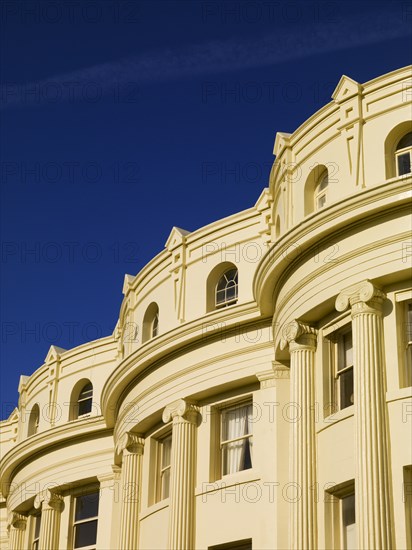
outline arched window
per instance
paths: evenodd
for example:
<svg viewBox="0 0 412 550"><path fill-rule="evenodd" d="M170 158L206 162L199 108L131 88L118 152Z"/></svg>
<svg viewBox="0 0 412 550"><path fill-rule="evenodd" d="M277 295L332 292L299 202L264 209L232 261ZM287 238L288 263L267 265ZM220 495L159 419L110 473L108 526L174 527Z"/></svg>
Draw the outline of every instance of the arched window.
<svg viewBox="0 0 412 550"><path fill-rule="evenodd" d="M77 382L73 388L70 400L69 420L73 420L88 414L92 412L93 398L93 386L89 379L82 379Z"/></svg>
<svg viewBox="0 0 412 550"><path fill-rule="evenodd" d="M82 389L79 395L78 400L78 415L79 417L90 413L92 409L93 387L89 381Z"/></svg>
<svg viewBox="0 0 412 550"><path fill-rule="evenodd" d="M35 434L38 432L39 422L40 413L38 404L35 404L32 408L30 413L28 427L28 431L27 435L30 436Z"/></svg>
<svg viewBox="0 0 412 550"><path fill-rule="evenodd" d="M306 181L304 189L304 212L305 216L323 208L327 204L328 182L329 184L328 171L325 165L321 165L317 164L310 173Z"/></svg>
<svg viewBox="0 0 412 550"><path fill-rule="evenodd" d="M412 144L412 132L409 132L400 139L396 147L395 158L396 156L396 170L398 176L406 175L411 173Z"/></svg>
<svg viewBox="0 0 412 550"><path fill-rule="evenodd" d="M220 278L216 286L215 297L215 304L216 308L220 308L228 306L236 303L238 296L238 271L236 267L225 272Z"/></svg>
<svg viewBox="0 0 412 550"><path fill-rule="evenodd" d="M385 171L386 179L389 179L405 175L411 173L412 129L412 121L406 120L393 127L386 137L384 143L385 165Z"/></svg>
<svg viewBox="0 0 412 550"><path fill-rule="evenodd" d="M222 262L214 267L208 275L206 283L206 311L210 312L236 303L238 298L238 269L232 262Z"/></svg>
<svg viewBox="0 0 412 550"><path fill-rule="evenodd" d="M145 313L143 320L142 341L143 343L159 335L159 309L157 303L152 302L148 307Z"/></svg>
<svg viewBox="0 0 412 550"><path fill-rule="evenodd" d="M328 171L324 170L318 180L315 190L315 194L314 198L315 202L315 209L318 210L322 208L326 205L327 199L328 177Z"/></svg>

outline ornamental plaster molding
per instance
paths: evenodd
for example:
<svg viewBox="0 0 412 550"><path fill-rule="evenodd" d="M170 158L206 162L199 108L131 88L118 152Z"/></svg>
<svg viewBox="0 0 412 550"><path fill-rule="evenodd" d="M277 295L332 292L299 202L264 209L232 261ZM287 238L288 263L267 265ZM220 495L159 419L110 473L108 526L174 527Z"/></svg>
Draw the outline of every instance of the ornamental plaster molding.
<svg viewBox="0 0 412 550"><path fill-rule="evenodd" d="M385 293L381 291L382 290L372 284L370 280L365 280L350 286L345 289L337 296L335 304L337 311L342 312L346 310L349 306L352 307L357 304L366 304L369 302L376 302L380 305L386 297Z"/></svg>
<svg viewBox="0 0 412 550"><path fill-rule="evenodd" d="M162 417L163 422L167 424L171 420L178 417L187 419L188 421L190 416L197 415L200 411L199 407L198 407L193 403L184 399L179 399L174 401L165 407Z"/></svg>
<svg viewBox="0 0 412 550"><path fill-rule="evenodd" d="M142 455L145 441L143 437L139 434L134 433L130 432L125 432L120 438L116 445L116 451L120 456L126 449L129 453Z"/></svg>
<svg viewBox="0 0 412 550"><path fill-rule="evenodd" d="M7 520L7 528L10 529L10 527L14 527L16 529L24 530L26 529L27 521L27 516L24 515L14 511L9 513Z"/></svg>
<svg viewBox="0 0 412 550"><path fill-rule="evenodd" d="M289 347L291 343L297 343L297 340L304 336L309 336L313 339L316 338L317 332L315 328L301 322L297 320L294 320L284 326L282 330L282 337L280 341L280 349L283 350L287 347Z"/></svg>
<svg viewBox="0 0 412 550"><path fill-rule="evenodd" d="M62 511L64 503L63 498L60 494L53 492L47 489L40 492L35 498L34 503L34 507L37 509L48 507L46 508L51 508L57 511Z"/></svg>

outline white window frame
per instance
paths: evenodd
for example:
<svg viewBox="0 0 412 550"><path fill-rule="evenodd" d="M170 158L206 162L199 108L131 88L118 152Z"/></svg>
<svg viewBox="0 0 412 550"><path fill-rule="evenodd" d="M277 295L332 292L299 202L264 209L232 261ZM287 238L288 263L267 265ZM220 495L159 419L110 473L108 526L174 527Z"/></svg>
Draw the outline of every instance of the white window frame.
<svg viewBox="0 0 412 550"><path fill-rule="evenodd" d="M75 520L77 501L76 503L77 498L94 494L100 491L99 487L94 486L92 487L82 487L72 493L72 520L70 526L71 539L71 543L70 548L73 550L95 550L97 547L97 542L99 523L99 510L97 516L93 516L80 520ZM75 536L76 526L85 523L91 522L92 521L97 521L96 542L92 545L77 547L75 545Z"/></svg>
<svg viewBox="0 0 412 550"><path fill-rule="evenodd" d="M249 405L253 406L253 395L249 393L239 397L214 404L211 408L211 448L210 471L210 481L216 481L221 480L229 476L236 475L242 472L248 472L252 471L254 466L253 457L251 457L251 468L250 468L227 474L223 474L223 447L232 441L239 440L247 438L250 439L253 446L253 429L251 432L233 440L222 440L223 428L223 413L227 411L234 410Z"/></svg>
<svg viewBox="0 0 412 550"><path fill-rule="evenodd" d="M152 321L151 330L151 338L158 336L159 332L159 311L157 311Z"/></svg>
<svg viewBox="0 0 412 550"><path fill-rule="evenodd" d="M315 207L315 211L318 211L325 207L327 203L327 196L328 192L329 180L328 170L327 169L322 172L316 185L315 190L314 197ZM324 203L319 207L319 201L324 198ZM326 184L322 189L322 185L326 182Z"/></svg>
<svg viewBox="0 0 412 550"><path fill-rule="evenodd" d="M353 340L352 325L337 333L336 338L335 360L334 365L335 386L336 386L335 394L338 410L346 409L354 404L354 402L350 405L342 406L341 397L341 388L342 382L341 377L346 373L352 371L352 391L354 391L354 378L355 370L353 352ZM344 346L345 337L351 333L352 341L352 364L346 365L346 353L345 355L346 350ZM343 368L339 368L343 362L345 365Z"/></svg>
<svg viewBox="0 0 412 550"><path fill-rule="evenodd" d="M407 290L395 293L396 311L397 337L398 341L399 361L400 370L399 375L400 388L404 388L412 386L412 325L409 323L408 314L409 305L412 307L412 289Z"/></svg>
<svg viewBox="0 0 412 550"><path fill-rule="evenodd" d="M236 304L238 300L239 282L239 273L237 267L232 267L228 269L219 277L214 290L215 298L215 308L220 309L232 305ZM234 287L235 291L235 296L228 299L226 296L229 283L233 281L234 283L230 288ZM218 291L218 287L224 276L226 279L226 284L225 288ZM218 302L218 292L224 292L225 296L225 300ZM227 279L227 273L232 271L236 271L235 276L231 279ZM235 277L237 279L235 283Z"/></svg>
<svg viewBox="0 0 412 550"><path fill-rule="evenodd" d="M356 511L356 494L354 480L352 480L329 489L325 494L325 500L326 535L326 547L332 550L347 550L347 546L345 540L343 509L343 500L354 495L355 501L355 513ZM356 520L355 522L355 530L357 529Z"/></svg>
<svg viewBox="0 0 412 550"><path fill-rule="evenodd" d="M172 458L172 432L170 431L164 435L161 439L157 441L158 448L157 469L156 499L156 503L165 500L170 497L171 464ZM165 466L163 465L164 449L165 441L170 441L170 462ZM168 495L164 497L165 481L165 474L167 472L169 473L168 484Z"/></svg>
<svg viewBox="0 0 412 550"><path fill-rule="evenodd" d="M31 544L30 548L33 550L38 550L39 546L40 537L41 523L41 513L36 513L31 516L32 520L32 527L30 541L31 539ZM36 535L36 531L37 523L38 521L39 530L37 536Z"/></svg>
<svg viewBox="0 0 412 550"><path fill-rule="evenodd" d="M91 415L92 410L93 406L93 393L94 389L93 385L90 381L89 383L84 385L79 394L79 396L77 400L77 411L78 413L77 417L79 418L83 418ZM88 412L80 414L80 406L81 405L79 404L90 400L90 409ZM91 390L87 390L89 394L91 391L91 395L81 398L81 396L83 392L85 387L89 385L90 383L91 387Z"/></svg>

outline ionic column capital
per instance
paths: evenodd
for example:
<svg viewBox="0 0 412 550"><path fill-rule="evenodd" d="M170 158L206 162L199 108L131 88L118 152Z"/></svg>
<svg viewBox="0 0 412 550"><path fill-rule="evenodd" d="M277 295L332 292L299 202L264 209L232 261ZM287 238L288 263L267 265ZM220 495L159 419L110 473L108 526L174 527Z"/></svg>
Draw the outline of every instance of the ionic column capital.
<svg viewBox="0 0 412 550"><path fill-rule="evenodd" d="M23 530L27 529L26 528L27 522L27 517L17 512L12 512L8 514L7 525L8 530L12 527L16 529Z"/></svg>
<svg viewBox="0 0 412 550"><path fill-rule="evenodd" d="M116 451L120 456L126 449L129 453L142 455L144 448L144 438L139 434L131 432L125 432L120 438L117 443L116 447Z"/></svg>
<svg viewBox="0 0 412 550"><path fill-rule="evenodd" d="M62 511L64 503L63 498L60 494L53 492L48 489L40 492L35 498L34 503L34 508L38 509L42 508L43 512L46 509L52 509L56 511Z"/></svg>
<svg viewBox="0 0 412 550"><path fill-rule="evenodd" d="M369 280L365 280L350 286L343 290L337 297L335 303L335 307L339 312L343 312L350 306L352 310L352 315L358 313L365 313L370 312L381 313L383 301L386 297L385 293L379 288L373 284Z"/></svg>
<svg viewBox="0 0 412 550"><path fill-rule="evenodd" d="M200 411L199 407L198 407L193 403L184 399L179 399L166 406L163 412L162 419L164 423L168 423L171 419L186 419L184 420L195 422L196 418Z"/></svg>
<svg viewBox="0 0 412 550"><path fill-rule="evenodd" d="M309 348L314 350L316 347L317 330L313 327L294 319L293 321L284 326L282 332L282 337L280 343L281 350L282 350L289 346L290 351L295 351L296 349Z"/></svg>

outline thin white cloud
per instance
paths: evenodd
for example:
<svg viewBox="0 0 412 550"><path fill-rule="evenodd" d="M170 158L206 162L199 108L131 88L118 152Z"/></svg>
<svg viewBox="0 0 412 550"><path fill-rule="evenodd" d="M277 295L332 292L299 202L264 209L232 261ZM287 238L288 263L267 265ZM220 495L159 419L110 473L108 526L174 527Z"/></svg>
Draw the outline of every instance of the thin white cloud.
<svg viewBox="0 0 412 550"><path fill-rule="evenodd" d="M304 29L286 27L261 38L245 40L223 40L194 45L185 49L168 49L139 55L112 62L104 63L30 83L23 84L3 83L0 87L0 101L2 109L19 104L40 101L36 91L48 89L48 99L53 96L53 91L60 87L67 92L61 98L70 100L78 87L92 84L100 89L103 95L112 91L114 86L130 83L141 84L148 82L177 79L194 76L217 74L264 66L268 66L349 48L355 48L410 35L410 25L401 12L388 11L377 13L370 12L334 23L317 25ZM72 84L72 94L68 93ZM32 94L27 92L33 90Z"/></svg>

